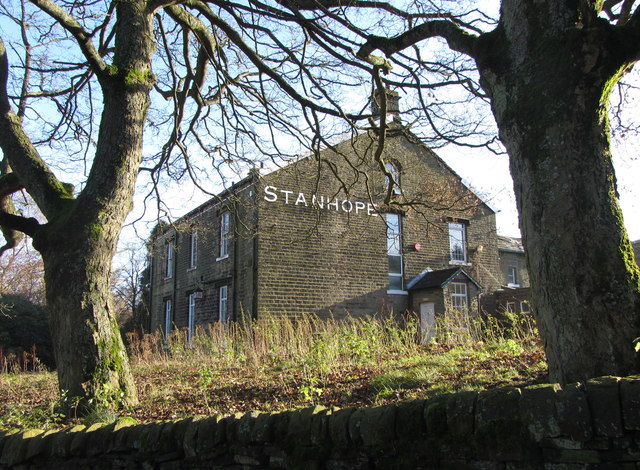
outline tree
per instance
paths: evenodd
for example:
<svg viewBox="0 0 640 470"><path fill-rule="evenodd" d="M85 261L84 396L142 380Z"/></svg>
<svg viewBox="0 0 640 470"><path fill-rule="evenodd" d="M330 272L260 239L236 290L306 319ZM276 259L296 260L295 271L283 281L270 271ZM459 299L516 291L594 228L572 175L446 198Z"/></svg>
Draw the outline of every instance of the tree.
<svg viewBox="0 0 640 470"><path fill-rule="evenodd" d="M501 139L508 151L524 243L526 248L538 324L545 344L552 380L568 382L606 374L624 375L638 370L638 357L633 348L640 334L639 274L620 212L611 152L608 104L614 87L640 57L640 9L634 1L543 1L512 0L502 2L499 23L493 30L478 35L451 21L426 21L394 37L370 36L358 54L373 60L372 52L378 49L390 57L426 39L443 37L450 48L471 57L477 66L481 86L489 98Z"/></svg>
<svg viewBox="0 0 640 470"><path fill-rule="evenodd" d="M121 264L112 274L112 288L114 293L116 316L121 332L137 331L141 332L149 332L149 319L148 304L143 297L147 293L148 273L148 266L147 253L138 246L131 244L123 249L118 255L125 257Z"/></svg>
<svg viewBox="0 0 640 470"><path fill-rule="evenodd" d="M138 172L145 172L158 195L163 170L176 179L188 174L197 184L205 169L219 171L261 158L276 160L296 153L282 150L280 143L316 151L331 139L331 123L322 116L366 120L366 94L354 103L356 111L342 109L334 97L339 86L362 90L362 74L372 67L352 57L349 44L340 46L340 32L331 32L320 20L307 22L296 8L275 4L188 0L111 0L97 1L9 0L0 4L5 42L0 42L0 145L4 158L0 173L0 223L9 249L16 245L19 233L30 237L43 258L47 303L61 391L85 410L99 402L110 407L137 403L136 392L115 317L110 286L111 262L125 217L131 209ZM15 212L10 197L25 189L41 210L44 221ZM147 130L150 142L143 156L143 136ZM321 33L325 41L318 47L314 38Z"/></svg>

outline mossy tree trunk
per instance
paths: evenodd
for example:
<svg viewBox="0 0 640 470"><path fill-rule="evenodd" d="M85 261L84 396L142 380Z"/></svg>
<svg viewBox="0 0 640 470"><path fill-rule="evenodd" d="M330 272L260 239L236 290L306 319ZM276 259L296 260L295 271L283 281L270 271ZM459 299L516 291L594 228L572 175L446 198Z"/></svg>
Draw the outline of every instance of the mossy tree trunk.
<svg viewBox="0 0 640 470"><path fill-rule="evenodd" d="M47 219L47 224L4 213L0 222L32 236L34 246L43 256L47 298L61 393L67 398L66 405L84 413L96 405L111 408L136 404L137 396L128 361L112 307L110 279L111 263L123 223L132 206L135 183L142 157L142 136L154 80L151 63L155 48L152 26L153 12L144 0L123 0L116 2L115 47L111 64L104 63L102 54L91 46L86 32L64 11L47 0L33 1L75 37L101 86L104 105L91 170L83 189L76 195L69 186L59 181L48 168L24 131L20 118L12 111L6 92L7 57L0 46L0 75L4 86L0 92L0 145L13 170L12 176L30 193Z"/></svg>
<svg viewBox="0 0 640 470"><path fill-rule="evenodd" d="M482 37L475 55L481 76L481 83L490 96L501 139L508 150L523 238L526 249L535 311L547 354L551 380L565 383L602 375L624 375L638 370L638 356L634 349L634 339L640 336L640 312L639 275L620 211L610 147L607 103L612 87L637 54L637 45L624 40L620 29L597 17L586 15L570 2L545 2L503 1L500 26L493 32Z"/></svg>

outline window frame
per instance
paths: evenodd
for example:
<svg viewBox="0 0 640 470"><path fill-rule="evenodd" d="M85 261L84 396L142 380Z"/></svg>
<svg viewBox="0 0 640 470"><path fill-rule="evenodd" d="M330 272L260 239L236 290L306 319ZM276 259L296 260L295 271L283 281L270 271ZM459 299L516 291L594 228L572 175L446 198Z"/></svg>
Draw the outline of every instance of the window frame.
<svg viewBox="0 0 640 470"><path fill-rule="evenodd" d="M464 264L468 263L467 236L467 224L463 222L457 222L449 221L448 224L449 252L449 264ZM454 255L457 251L455 242L459 242L462 249L462 259ZM461 237L454 237L454 233L459 233Z"/></svg>
<svg viewBox="0 0 640 470"><path fill-rule="evenodd" d="M400 214L394 213L387 213L385 217L386 229L387 254L388 268L388 288L387 293L398 294L406 294L404 287L404 271L402 251L402 220ZM399 266L399 270L392 271L392 257L394 261ZM396 284L398 279L400 280L400 288L393 288L394 284Z"/></svg>
<svg viewBox="0 0 640 470"><path fill-rule="evenodd" d="M169 338L171 331L173 310L172 299L168 298L169 299L164 299L163 303L164 321L164 326L163 330L165 338Z"/></svg>
<svg viewBox="0 0 640 470"><path fill-rule="evenodd" d="M189 294L187 302L188 310L188 314L187 335L188 343L191 344L195 331L196 304L196 296L195 291Z"/></svg>
<svg viewBox="0 0 640 470"><path fill-rule="evenodd" d="M189 265L189 269L194 269L197 267L198 249L198 230L194 229L190 235L190 250Z"/></svg>
<svg viewBox="0 0 640 470"><path fill-rule="evenodd" d="M520 313L523 314L531 314L531 309L530 302L527 300L524 300L520 301ZM524 307L526 304L526 310Z"/></svg>
<svg viewBox="0 0 640 470"><path fill-rule="evenodd" d="M469 310L468 283L464 282L457 281L449 282L449 294L451 305L452 310L456 311L466 316ZM458 287L462 287L465 292L457 292L456 289ZM455 299L462 299L464 300L462 304L457 303Z"/></svg>
<svg viewBox="0 0 640 470"><path fill-rule="evenodd" d="M175 249L174 244L172 239L166 243L165 248L164 278L169 279L173 277L174 271L174 267Z"/></svg>
<svg viewBox="0 0 640 470"><path fill-rule="evenodd" d="M220 233L219 249L219 256L217 259L218 261L229 257L229 244L230 222L230 211L225 211L220 214L220 228L219 235Z"/></svg>
<svg viewBox="0 0 640 470"><path fill-rule="evenodd" d="M385 163L385 168L392 176L394 185L393 183L392 193L395 195L401 194L401 172L398 164L392 161ZM385 174L385 187L388 187L390 182L388 175Z"/></svg>
<svg viewBox="0 0 640 470"><path fill-rule="evenodd" d="M219 321L222 323L226 323L228 319L228 285L224 285L219 287L218 294L218 307Z"/></svg>
<svg viewBox="0 0 640 470"><path fill-rule="evenodd" d="M517 267L515 266L507 266L507 284L508 286L519 287L519 285L517 281Z"/></svg>

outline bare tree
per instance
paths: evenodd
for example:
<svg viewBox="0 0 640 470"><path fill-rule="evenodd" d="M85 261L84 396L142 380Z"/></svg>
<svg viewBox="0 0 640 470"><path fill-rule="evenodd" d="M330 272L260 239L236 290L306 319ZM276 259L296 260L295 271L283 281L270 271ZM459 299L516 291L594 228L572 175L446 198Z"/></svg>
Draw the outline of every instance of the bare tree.
<svg viewBox="0 0 640 470"><path fill-rule="evenodd" d="M453 21L425 21L407 26L405 31L393 37L370 35L357 54L372 62L382 60L373 54L377 49L396 61L404 61L408 52L440 38L445 40L449 48L474 59L482 89L490 101L501 139L508 151L524 242L527 250L532 289L540 328L545 344L552 379L565 382L606 374L627 374L638 369L638 357L633 346L640 334L639 274L622 219L611 158L608 103L615 86L630 70L639 57L640 8L634 0L542 2L513 0L502 2L499 23L488 32L475 31ZM427 68L414 53L409 59L418 68Z"/></svg>
<svg viewBox="0 0 640 470"><path fill-rule="evenodd" d="M112 287L114 295L114 303L117 321L120 326L121 331L133 330L148 331L148 314L143 297L145 290L144 276L147 269L146 251L135 244L130 243L117 254L122 258L119 265L112 273Z"/></svg>
<svg viewBox="0 0 640 470"><path fill-rule="evenodd" d="M111 262L123 222L131 208L137 176L141 171L150 177L155 192L165 175L178 179L187 176L199 184L203 175L264 157L274 161L302 152L317 151L346 130L356 131L358 121L368 127L370 87L365 87L374 71L376 87L381 88L378 69L355 57L352 50L364 36L353 37L354 25L340 12L335 14L320 7L314 17L307 20L295 6L261 2L130 0L97 1L9 0L0 4L5 42L0 42L0 143L5 161L0 178L0 223L10 246L21 232L31 237L44 262L46 293L61 390L69 397L79 397L81 406L99 402L107 406L136 403L136 392L117 327L110 288ZM29 193L44 216L43 222L14 212L9 197L23 189ZM149 143L143 153L145 131ZM340 119L348 125L335 127Z"/></svg>
<svg viewBox="0 0 640 470"><path fill-rule="evenodd" d="M26 240L22 240L14 249L6 252L4 256L0 259L0 296L8 294L18 294L23 296L33 303L40 305L44 305L45 301L44 295L43 268L42 260L38 252L29 246Z"/></svg>

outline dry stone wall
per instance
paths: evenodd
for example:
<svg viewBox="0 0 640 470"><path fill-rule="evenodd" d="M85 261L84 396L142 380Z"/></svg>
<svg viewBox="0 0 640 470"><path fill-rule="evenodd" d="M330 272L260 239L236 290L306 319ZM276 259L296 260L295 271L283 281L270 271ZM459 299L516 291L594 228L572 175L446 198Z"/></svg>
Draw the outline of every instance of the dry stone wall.
<svg viewBox="0 0 640 470"><path fill-rule="evenodd" d="M621 378L603 377L576 386L540 385L523 388L506 388L477 392L466 392L372 408L327 409L319 407L271 414L254 412L231 416L220 416L138 425L122 420L109 425L80 426L59 432L25 431L0 431L0 469L210 469L398 469L466 469L501 470L520 469L587 470L640 468L640 377Z"/></svg>

